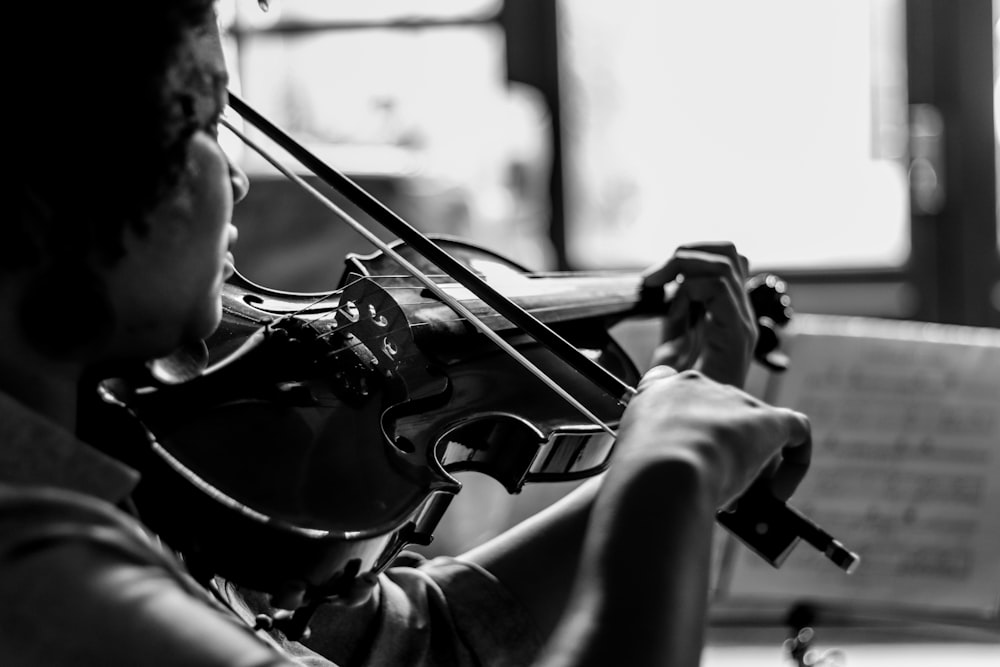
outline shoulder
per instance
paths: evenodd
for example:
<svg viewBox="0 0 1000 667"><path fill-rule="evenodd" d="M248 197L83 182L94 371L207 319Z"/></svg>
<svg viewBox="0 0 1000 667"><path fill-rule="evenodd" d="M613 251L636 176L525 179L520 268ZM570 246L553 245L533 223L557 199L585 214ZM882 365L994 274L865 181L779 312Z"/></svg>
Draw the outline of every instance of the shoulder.
<svg viewBox="0 0 1000 667"><path fill-rule="evenodd" d="M191 578L182 562L136 519L111 503L87 494L57 487L0 483L0 588L8 586L17 571L29 580L49 573L52 580L60 576L93 578L96 572L126 565L145 570L196 597L207 598L205 590Z"/></svg>
<svg viewBox="0 0 1000 667"><path fill-rule="evenodd" d="M69 542L86 542L114 547L137 555L141 552L151 555L160 549L136 520L108 502L87 494L57 487L0 483L0 562L21 557L31 552Z"/></svg>
<svg viewBox="0 0 1000 667"><path fill-rule="evenodd" d="M0 653L17 664L76 665L105 664L182 664L194 666L249 664L293 664L251 632L242 621L212 601L208 593L186 574L182 564L131 516L103 500L58 488L0 484L0 600Z"/></svg>

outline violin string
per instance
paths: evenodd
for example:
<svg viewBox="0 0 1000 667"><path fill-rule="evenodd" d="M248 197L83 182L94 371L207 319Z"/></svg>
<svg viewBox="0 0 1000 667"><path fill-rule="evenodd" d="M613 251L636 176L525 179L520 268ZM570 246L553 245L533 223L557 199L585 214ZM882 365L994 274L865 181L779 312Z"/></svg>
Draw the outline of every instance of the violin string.
<svg viewBox="0 0 1000 667"><path fill-rule="evenodd" d="M376 283L389 279L408 279L412 277L405 274L386 274L378 276L359 276L338 289L322 294L317 298L296 310L282 316L282 319L300 316L317 305L364 281L370 281ZM325 340L355 325L354 322L341 325L336 322L336 316L340 309L335 307L332 311L315 318L299 318L314 331L317 340ZM534 315L553 313L568 307L560 305L551 305L524 309ZM347 344L335 349L330 349L329 354L338 354L356 347L369 345L370 341L359 338L357 343ZM619 305L621 301L618 297L600 301L588 300L588 307L612 306ZM393 306L380 310L373 310L370 314L372 320L390 313ZM478 315L480 319L506 321L500 313ZM392 285L395 290L423 290L423 286L413 285ZM335 321L334 326L321 330L316 326L318 322L323 322L332 317ZM380 336L389 336L397 333L412 325L405 327L381 332ZM467 321L457 316L450 319L438 320L445 324ZM462 301L470 303L480 303L478 299L473 298ZM448 277L442 274L428 275L432 277ZM543 274L519 274L525 276ZM561 278L567 274L556 274Z"/></svg>
<svg viewBox="0 0 1000 667"><path fill-rule="evenodd" d="M371 349L368 341L358 338L353 342L347 342L337 347L331 347L327 353L328 356L350 352L357 348ZM326 332L317 334L317 339L325 339L343 330L348 328L348 324L343 326L332 328ZM408 325L383 331L380 335L388 337L394 334L407 331L411 327ZM412 354L403 354L393 357L397 362L412 356L416 356L416 353ZM333 403L326 403L317 398L317 407L328 407L333 405ZM409 347L404 345L403 350Z"/></svg>
<svg viewBox="0 0 1000 667"><path fill-rule="evenodd" d="M356 326L356 321L345 324L337 324L336 319L339 308L335 308L334 310L312 319L300 318L311 328L316 331L317 339L322 340ZM342 288L333 292L309 305L314 305L330 297L371 277L359 277ZM393 309L392 305L382 309L371 311L366 319L373 320L391 313ZM316 323L334 318L335 324L322 332L316 329ZM347 345L331 351L331 353L337 353L360 345L367 345L368 341L359 338L360 343ZM381 332L382 337L403 331L412 326L408 323L402 327ZM298 315L300 316L308 310L308 306L282 316L282 319ZM438 320L445 324L468 321L460 317L455 317L451 319ZM498 314L488 314L484 317L492 319L504 319ZM405 286L401 289L423 289L421 288ZM477 302L474 298L468 302Z"/></svg>
<svg viewBox="0 0 1000 667"><path fill-rule="evenodd" d="M369 280L377 283L387 279L407 279L412 277L408 275L380 275L378 276L361 276L339 290L332 292L314 303L319 303L342 290L354 285L363 280ZM589 293L587 300L587 308L607 306L609 307L621 305L622 299L616 295L605 299L595 298ZM562 310L570 310L574 306L556 305L545 305L523 308L532 315L556 313ZM421 291L426 288L421 285L393 285L392 289L400 291ZM452 297L459 302L465 304L483 304L482 300L474 297L463 299L459 297ZM479 318L507 321L500 312L491 314L479 314ZM456 317L452 319L442 319L441 322L448 323L467 321L464 317ZM315 304L306 307L292 313L294 315L299 315ZM388 311L378 311L373 315L383 315ZM521 274L542 276L543 274ZM447 277L445 276L433 276L426 274L430 277ZM566 275L561 273L556 275L561 276Z"/></svg>
<svg viewBox="0 0 1000 667"><path fill-rule="evenodd" d="M584 416L611 436L616 437L615 431L588 408L518 351L498 334L491 329L462 304L450 296L431 279L426 277L421 271L373 233L367 229L342 209L260 147L225 118L221 118L220 122L251 148L289 179L315 198L345 223L383 252L391 257L415 278L424 283L427 287L472 324L516 361L576 409Z"/></svg>
<svg viewBox="0 0 1000 667"><path fill-rule="evenodd" d="M282 318L292 318L304 314L311 308L341 293L345 290L365 281L379 282L388 279L408 279L412 277L405 274L388 274L377 276L360 276L338 289L326 293L296 310L282 316ZM335 307L332 311L314 319L305 319L305 323L316 331L317 339L322 340L337 334L355 324L335 325L323 331L316 330L315 323L335 316L340 309ZM570 308L562 305L550 305L524 309L533 315L541 315L553 313ZM617 297L603 300L588 299L588 307L615 306L621 304L621 299ZM479 319L507 321L500 313L487 314L480 314ZM423 290L424 286L414 285L392 285L395 290ZM390 313L392 305L382 310L371 311L371 320ZM468 321L458 316L450 319L438 320L444 324ZM481 299L471 298L458 300L463 303L481 303ZM339 353L356 345L349 345L337 350L331 350L331 353ZM448 277L442 274L424 274L430 277ZM386 335L397 333L398 329L382 332ZM519 274L523 276L535 275L540 276L545 274ZM553 274L562 278L566 273ZM585 272L579 272L573 275L581 275Z"/></svg>
<svg viewBox="0 0 1000 667"><path fill-rule="evenodd" d="M326 294L305 306L282 316L284 318L300 316L314 306L365 280L372 280L372 276L362 276L347 284L339 289ZM525 308L526 311L534 315L546 315L570 308L563 305L549 305ZM336 324L322 332L317 331L317 339L324 339L341 332L345 329L356 325L352 322L344 325ZM605 300L588 300L587 306L591 308L595 307L620 305L620 298L609 298ZM305 319L306 324L312 328L315 323L331 317L336 318L336 314L341 309L335 308L331 311L313 319ZM487 313L477 316L481 319L490 321L494 320L507 321L500 313ZM392 310L392 305L384 309L371 311L369 319L373 319L389 314ZM447 324L468 321L464 318L456 316L450 319L442 319L437 321ZM423 290L421 286L393 286L399 290ZM458 299L463 303L481 303L479 299ZM389 330L383 334L395 333L399 330ZM387 276L379 276L376 278L384 278ZM395 276L408 278L410 276Z"/></svg>
<svg viewBox="0 0 1000 667"><path fill-rule="evenodd" d="M544 306L526 307L523 309L533 315L543 315L557 313L564 311L570 310L571 306L559 305L542 305ZM590 308L606 306L610 307L620 305L621 301L618 299L611 298L604 300L592 300L587 302L587 307ZM507 322L503 315L498 313L487 313L476 316L487 321L502 321ZM446 324L467 321L466 318L456 316L450 319L435 320ZM458 299L460 303L480 304L481 301L474 299ZM391 311L388 310L376 311L372 314L375 317L386 314Z"/></svg>
<svg viewBox="0 0 1000 667"><path fill-rule="evenodd" d="M302 314L316 306L331 298L338 293L338 290L333 290L311 302L307 304L298 310L287 314L288 317L294 317Z"/></svg>
<svg viewBox="0 0 1000 667"><path fill-rule="evenodd" d="M361 279L357 279L353 282L349 283L342 288L337 290L332 290L320 296L315 300L307 304L298 310L287 314L286 317L294 317L302 314L303 313L338 294L344 289L357 283Z"/></svg>
<svg viewBox="0 0 1000 667"><path fill-rule="evenodd" d="M346 352L350 352L357 348L365 348L370 349L367 341L359 339L356 342L346 343L336 348L332 348L328 351L328 355L340 354ZM313 394L314 402L315 407L336 407L339 403L340 399L336 398L332 401L325 401L322 394L318 395ZM406 332L409 328L409 324L408 325L385 331L383 335L388 336L401 332ZM336 333L334 329L316 336L322 339ZM400 360L416 355L417 353L400 355L395 359ZM337 327L337 331L346 328L346 327ZM604 432L608 430L600 427Z"/></svg>
<svg viewBox="0 0 1000 667"><path fill-rule="evenodd" d="M631 278L635 272L625 270L619 271L614 270L594 271L536 272L529 271L516 273L517 278L531 279L546 278L572 279L577 278L589 278L598 277L602 278L613 277ZM377 276L362 276L373 279L409 279L414 277L408 274L381 274ZM447 274L434 274L425 272L426 277L442 279L446 278L451 279ZM452 279L453 284L460 284Z"/></svg>
<svg viewBox="0 0 1000 667"><path fill-rule="evenodd" d="M341 325L336 324L322 331L317 328L317 324L333 317L336 323L337 309L336 311L324 313L315 318L309 319L300 317L298 321L304 321L306 325L315 332L317 340L324 340L357 326L356 322ZM371 349L370 341L365 339L356 337L356 342L348 342L337 347L332 347L328 350L327 355L334 355L360 348ZM388 337L398 333L407 331L413 326L407 323L402 326L396 328L380 331L379 337ZM392 311L391 306L384 309L374 311L367 319L373 320ZM450 320L440 320L446 323L466 321L462 318L456 317ZM501 315L495 314L489 317L502 319ZM361 278L347 285L353 285L364 278ZM290 315L284 315L282 320ZM302 309L296 312L303 312Z"/></svg>

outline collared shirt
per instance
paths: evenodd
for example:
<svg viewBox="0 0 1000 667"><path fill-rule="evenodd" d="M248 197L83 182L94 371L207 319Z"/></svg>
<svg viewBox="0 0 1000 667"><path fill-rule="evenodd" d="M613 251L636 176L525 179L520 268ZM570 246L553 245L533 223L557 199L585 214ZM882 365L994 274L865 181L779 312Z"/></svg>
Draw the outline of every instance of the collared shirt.
<svg viewBox="0 0 1000 667"><path fill-rule="evenodd" d="M322 606L314 618L309 646L251 630L251 608L236 594L226 607L187 574L181 562L135 519L115 506L127 500L140 474L0 392L0 664L7 666L163 665L265 667L294 665L333 666L322 654L343 655L349 645L351 665L526 665L537 650L538 641L524 610L490 574L471 564L449 558L400 560L384 574L369 601L356 609Z"/></svg>

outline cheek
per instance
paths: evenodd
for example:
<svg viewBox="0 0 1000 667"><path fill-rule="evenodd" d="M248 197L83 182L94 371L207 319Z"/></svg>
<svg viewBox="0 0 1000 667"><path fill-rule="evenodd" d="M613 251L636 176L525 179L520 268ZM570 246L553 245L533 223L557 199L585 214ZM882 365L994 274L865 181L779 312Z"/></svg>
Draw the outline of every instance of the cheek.
<svg viewBox="0 0 1000 667"><path fill-rule="evenodd" d="M191 329L184 336L185 339L204 339L210 336L218 327L221 321L222 314L220 298L216 298L205 303L202 311L199 316L193 319Z"/></svg>
<svg viewBox="0 0 1000 667"><path fill-rule="evenodd" d="M204 337L217 326L220 315L220 295L222 283L226 276L226 253L230 240L233 199L228 163L214 139L203 133L196 133L189 148L189 163L184 178L175 195L151 221L152 235L144 245L146 252L144 270L162 299L161 325L167 330L180 328L183 337Z"/></svg>
<svg viewBox="0 0 1000 667"><path fill-rule="evenodd" d="M180 251L191 282L200 283L202 289L216 296L226 271L226 253L235 237L235 230L231 224L233 197L228 164L215 142L210 146L195 144L192 151L193 165L189 178L183 224L184 248Z"/></svg>
<svg viewBox="0 0 1000 667"><path fill-rule="evenodd" d="M197 253L191 254L186 273L178 276L178 290L184 290L179 306L188 308L188 320L194 328L200 330L199 337L209 334L218 324L221 314L221 295L223 283L226 277L226 263L223 255L225 251L225 243L217 236L206 239Z"/></svg>

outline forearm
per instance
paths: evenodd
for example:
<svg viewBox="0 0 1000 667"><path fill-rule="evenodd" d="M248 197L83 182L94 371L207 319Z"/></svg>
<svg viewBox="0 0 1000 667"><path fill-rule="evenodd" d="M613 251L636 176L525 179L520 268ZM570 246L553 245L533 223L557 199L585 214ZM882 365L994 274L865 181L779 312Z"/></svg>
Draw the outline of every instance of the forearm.
<svg viewBox="0 0 1000 667"><path fill-rule="evenodd" d="M538 663L547 667L578 667L614 664L644 666L697 667L700 661L710 568L715 491L701 467L680 459L624 473L630 476L629 482L606 489L592 511L583 557L566 615Z"/></svg>
<svg viewBox="0 0 1000 667"><path fill-rule="evenodd" d="M622 663L633 667L697 667L702 647L716 509L743 491L782 450L779 469L800 469L808 458L809 423L802 414L770 406L733 387L717 383L696 372L675 373L665 366L646 373L620 424L614 464L604 476L595 498L590 486L508 538L499 539L470 556L490 570L535 613L547 642L535 667L583 667Z"/></svg>
<svg viewBox="0 0 1000 667"><path fill-rule="evenodd" d="M494 574L525 606L535 621L542 638L550 636L564 612L575 580L591 510L601 479L590 479L550 506L497 537L463 554L460 558L476 563Z"/></svg>
<svg viewBox="0 0 1000 667"><path fill-rule="evenodd" d="M551 507L502 536L462 556L491 570L528 608L549 644L537 665L557 667L616 664L696 667L700 658L710 570L716 484L696 461L681 459L653 463L631 462L611 472L618 477L594 505L600 480L593 479Z"/></svg>

